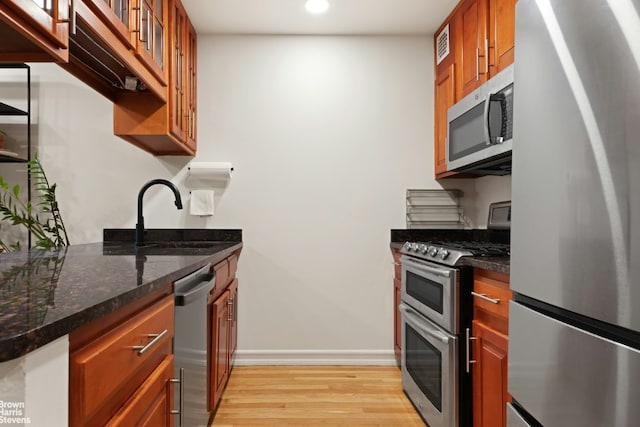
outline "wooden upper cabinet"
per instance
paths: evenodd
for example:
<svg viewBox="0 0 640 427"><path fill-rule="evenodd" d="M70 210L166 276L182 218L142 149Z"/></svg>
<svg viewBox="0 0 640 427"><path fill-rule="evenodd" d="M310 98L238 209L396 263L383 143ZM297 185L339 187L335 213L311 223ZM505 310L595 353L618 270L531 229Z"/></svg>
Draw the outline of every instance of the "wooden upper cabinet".
<svg viewBox="0 0 640 427"><path fill-rule="evenodd" d="M168 0L137 0L137 5L136 9L138 23L136 33L138 37L136 39L136 54L149 69L162 83L166 84L167 58L167 46L168 10Z"/></svg>
<svg viewBox="0 0 640 427"><path fill-rule="evenodd" d="M185 97L187 126L187 137L186 144L191 150L196 150L197 108L197 36L194 28L188 20L187 22L187 44L186 67L186 93Z"/></svg>
<svg viewBox="0 0 640 427"><path fill-rule="evenodd" d="M170 100L171 105L170 124L170 131L173 136L184 143L189 150L196 151L196 99L197 79L196 70L197 40L196 33L181 3L176 1L173 6L172 21L171 59L171 77Z"/></svg>
<svg viewBox="0 0 640 427"><path fill-rule="evenodd" d="M0 6L0 52L0 61L7 62L49 62L68 61L70 0L4 0Z"/></svg>
<svg viewBox="0 0 640 427"><path fill-rule="evenodd" d="M84 0L111 29L122 42L130 49L135 49L136 20L135 16L136 12L134 9L133 0Z"/></svg>
<svg viewBox="0 0 640 427"><path fill-rule="evenodd" d="M168 0L83 0L100 18L126 47L133 50L138 59L164 87L167 83L167 56Z"/></svg>
<svg viewBox="0 0 640 427"><path fill-rule="evenodd" d="M464 174L447 171L446 162L446 145L448 130L447 109L473 91L490 78L512 63L514 59L515 21L515 8L516 0L461 0L436 33L434 46L436 54L434 100L434 167L436 179L456 176L464 178ZM450 54L438 63L438 36L448 25Z"/></svg>
<svg viewBox="0 0 640 427"><path fill-rule="evenodd" d="M170 125L170 130L173 135L180 140L186 140L186 103L184 98L185 94L185 53L187 45L185 38L187 33L187 16L185 10L180 2L174 2L171 18L172 30L170 49L170 75L171 73L170 86L169 101L172 105Z"/></svg>
<svg viewBox="0 0 640 427"><path fill-rule="evenodd" d="M490 76L494 75L513 63L514 57L515 35L515 8L516 0L491 0L490 7L489 26L490 30L489 37Z"/></svg>
<svg viewBox="0 0 640 427"><path fill-rule="evenodd" d="M448 131L448 126L447 111L455 102L455 64L452 63L436 76L435 89L435 111L434 134L435 142L434 149L435 173L437 178L442 174L447 172L446 155L446 147Z"/></svg>
<svg viewBox="0 0 640 427"><path fill-rule="evenodd" d="M456 16L461 29L462 35L461 40L458 40L457 53L457 62L460 68L462 83L462 96L466 95L478 87L488 79L489 66L488 57L488 34L487 30L488 22L488 0L464 0L459 7L459 10Z"/></svg>
<svg viewBox="0 0 640 427"><path fill-rule="evenodd" d="M179 0L171 0L169 9L164 11L162 16L168 16L169 53L164 63L169 65L168 85L166 89L168 102L156 99L151 93L124 93L119 96L114 105L114 134L155 155L195 155L196 150L195 129L195 93L197 89L197 78L195 65L196 43L196 35ZM161 0L152 0L155 4ZM166 0L161 3L167 5ZM147 4L151 1L144 0Z"/></svg>

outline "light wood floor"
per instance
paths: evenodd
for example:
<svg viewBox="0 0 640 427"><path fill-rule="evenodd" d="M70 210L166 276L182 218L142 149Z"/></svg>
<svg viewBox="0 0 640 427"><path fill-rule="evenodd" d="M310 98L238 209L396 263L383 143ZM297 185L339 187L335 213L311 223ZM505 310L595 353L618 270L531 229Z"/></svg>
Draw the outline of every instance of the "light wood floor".
<svg viewBox="0 0 640 427"><path fill-rule="evenodd" d="M242 427L297 426L303 427L328 426L371 427L376 426L421 427L425 425L402 391L400 380L400 370L394 367L344 366L254 366L250 367L236 366L233 370L229 382L223 395L212 425L216 427Z"/></svg>

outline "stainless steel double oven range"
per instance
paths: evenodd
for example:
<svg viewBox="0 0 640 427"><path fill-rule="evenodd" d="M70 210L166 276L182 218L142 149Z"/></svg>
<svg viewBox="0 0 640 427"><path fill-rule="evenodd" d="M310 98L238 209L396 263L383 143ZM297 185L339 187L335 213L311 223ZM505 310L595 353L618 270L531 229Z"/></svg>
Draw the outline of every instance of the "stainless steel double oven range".
<svg viewBox="0 0 640 427"><path fill-rule="evenodd" d="M469 352L469 335L472 317L472 305L473 269L468 266L456 266L462 257L493 256L505 256L509 254L509 245L495 243L426 241L427 242L406 242L401 249L402 279L401 303L399 307L402 319L402 355L401 364L403 389L429 427L466 427L472 425L472 391Z"/></svg>

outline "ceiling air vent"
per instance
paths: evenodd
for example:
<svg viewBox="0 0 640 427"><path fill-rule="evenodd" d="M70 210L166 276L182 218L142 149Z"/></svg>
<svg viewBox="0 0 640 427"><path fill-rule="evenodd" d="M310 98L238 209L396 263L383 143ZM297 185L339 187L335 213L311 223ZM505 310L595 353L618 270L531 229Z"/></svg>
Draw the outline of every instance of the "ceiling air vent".
<svg viewBox="0 0 640 427"><path fill-rule="evenodd" d="M436 55L436 61L438 65L443 59L447 57L450 51L449 40L449 25L447 24L441 32L437 35L436 40L436 46L437 50Z"/></svg>

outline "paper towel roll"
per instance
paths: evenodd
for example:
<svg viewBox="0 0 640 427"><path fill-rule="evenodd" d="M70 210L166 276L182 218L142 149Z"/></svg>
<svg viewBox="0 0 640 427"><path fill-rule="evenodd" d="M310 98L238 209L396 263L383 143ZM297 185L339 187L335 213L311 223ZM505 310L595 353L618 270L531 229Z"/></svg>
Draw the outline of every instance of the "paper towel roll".
<svg viewBox="0 0 640 427"><path fill-rule="evenodd" d="M229 162L192 162L189 166L189 175L195 178L202 179L210 179L215 180L230 179L233 168L232 164Z"/></svg>

